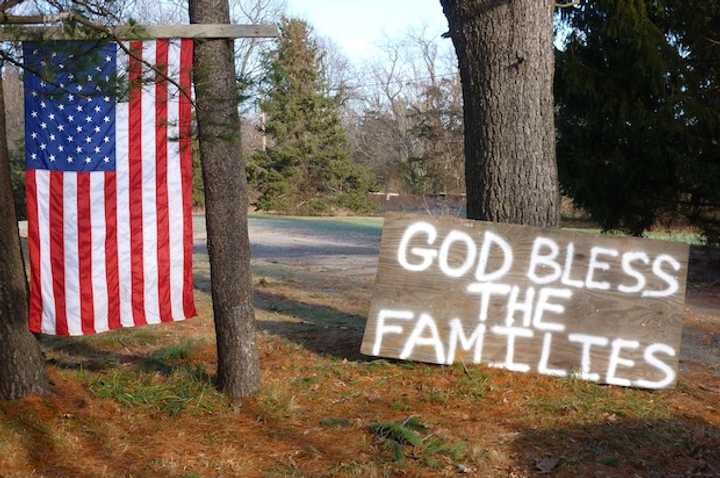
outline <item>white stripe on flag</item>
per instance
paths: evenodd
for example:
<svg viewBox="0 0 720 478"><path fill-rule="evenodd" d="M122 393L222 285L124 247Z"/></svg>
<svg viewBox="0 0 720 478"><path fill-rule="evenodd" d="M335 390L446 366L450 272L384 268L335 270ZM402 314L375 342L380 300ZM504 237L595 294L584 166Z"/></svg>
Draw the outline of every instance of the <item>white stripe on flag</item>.
<svg viewBox="0 0 720 478"><path fill-rule="evenodd" d="M105 247L106 234L105 217L105 172L90 172L90 199L92 254L92 287L93 295L94 327L96 332L108 331L108 304Z"/></svg>
<svg viewBox="0 0 720 478"><path fill-rule="evenodd" d="M77 172L65 172L63 179L63 217L64 259L66 314L69 335L82 335L79 262L78 216L77 211L78 200L77 191Z"/></svg>
<svg viewBox="0 0 720 478"><path fill-rule="evenodd" d="M141 95L142 127L142 174L143 178L142 197L143 225L143 249L144 301L147 323L160 323L158 284L157 228L156 179L156 167L155 120L156 116L155 105L155 82L143 86ZM156 41L145 41L143 45L142 56L144 61L154 66L156 58ZM154 78L155 72L148 66L143 64L143 79Z"/></svg>
<svg viewBox="0 0 720 478"><path fill-rule="evenodd" d="M54 335L56 330L55 325L55 305L53 289L53 280L50 256L50 237L49 230L50 226L49 217L49 204L50 170L35 170L38 213L38 220L40 263L40 272L41 294L43 304L41 328L43 333Z"/></svg>
<svg viewBox="0 0 720 478"><path fill-rule="evenodd" d="M131 289L132 285L131 272L131 245L129 205L129 149L128 124L129 120L128 111L128 102L118 102L115 109L116 175L117 201L117 240L118 254L120 321L123 327L134 327ZM119 74L127 75L128 55L122 48L118 47L117 54L117 66Z"/></svg>
<svg viewBox="0 0 720 478"><path fill-rule="evenodd" d="M183 298L183 220L182 187L179 135L179 90L172 82L168 82L168 126L167 131L168 137L167 160L169 229L170 255L170 291L172 316L175 321L184 319ZM179 83L180 57L180 40L172 40L169 45L168 74L175 83Z"/></svg>

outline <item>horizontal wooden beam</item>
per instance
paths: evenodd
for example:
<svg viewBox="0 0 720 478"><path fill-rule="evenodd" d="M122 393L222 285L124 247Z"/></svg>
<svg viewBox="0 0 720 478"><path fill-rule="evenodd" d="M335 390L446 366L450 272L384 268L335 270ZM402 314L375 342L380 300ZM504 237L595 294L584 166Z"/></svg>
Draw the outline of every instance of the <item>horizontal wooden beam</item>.
<svg viewBox="0 0 720 478"><path fill-rule="evenodd" d="M163 38L273 38L278 36L277 26L270 24L242 25L226 24L192 24L190 25L135 25L119 26L111 29L111 36L119 40L141 40ZM69 31L60 26L52 27L5 26L0 28L0 41L35 41L58 40L75 40L99 38L103 38L107 36L104 32L87 29Z"/></svg>

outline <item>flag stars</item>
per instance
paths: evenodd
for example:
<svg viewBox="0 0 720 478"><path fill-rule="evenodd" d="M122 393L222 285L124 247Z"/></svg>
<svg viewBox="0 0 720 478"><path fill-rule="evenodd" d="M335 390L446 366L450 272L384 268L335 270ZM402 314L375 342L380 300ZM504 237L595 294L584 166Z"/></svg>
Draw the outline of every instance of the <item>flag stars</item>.
<svg viewBox="0 0 720 478"><path fill-rule="evenodd" d="M65 108L63 104L59 104L58 107L58 109L62 111Z"/></svg>
<svg viewBox="0 0 720 478"><path fill-rule="evenodd" d="M43 101L42 100L40 104L41 108L46 108L47 106L45 102Z"/></svg>
<svg viewBox="0 0 720 478"><path fill-rule="evenodd" d="M81 153L83 151L82 147L78 146L75 149L77 153Z"/></svg>
<svg viewBox="0 0 720 478"><path fill-rule="evenodd" d="M74 160L72 156L68 156L67 158L67 162L69 163L73 163L73 159Z"/></svg>
<svg viewBox="0 0 720 478"><path fill-rule="evenodd" d="M95 132L98 133L100 132L100 130L99 126L95 126L94 129Z"/></svg>
<svg viewBox="0 0 720 478"><path fill-rule="evenodd" d="M35 139L37 138L38 134L36 132L32 132L31 135L32 138Z"/></svg>
<svg viewBox="0 0 720 478"><path fill-rule="evenodd" d="M67 118L67 119L69 122L73 122L74 121L74 117L73 115L69 115Z"/></svg>
<svg viewBox="0 0 720 478"><path fill-rule="evenodd" d="M79 112L83 111L83 109L82 105L78 105L76 108L77 111Z"/></svg>
<svg viewBox="0 0 720 478"><path fill-rule="evenodd" d="M64 150L64 146L62 144L58 146L58 150L61 152L65 151Z"/></svg>
<svg viewBox="0 0 720 478"><path fill-rule="evenodd" d="M55 139L55 135L53 134L51 134L49 135L50 141L54 141Z"/></svg>
<svg viewBox="0 0 720 478"><path fill-rule="evenodd" d="M53 120L55 119L55 115L52 113L50 114L49 115L49 119Z"/></svg>
<svg viewBox="0 0 720 478"><path fill-rule="evenodd" d="M63 124L59 124L57 128L58 128L59 131L64 131L64 126Z"/></svg>
<svg viewBox="0 0 720 478"><path fill-rule="evenodd" d="M83 130L82 126L77 126L76 128L76 132L82 132L82 128Z"/></svg>
<svg viewBox="0 0 720 478"><path fill-rule="evenodd" d="M109 157L105 156L104 158L103 156L103 162L108 163L109 163Z"/></svg>
<svg viewBox="0 0 720 478"><path fill-rule="evenodd" d="M46 129L47 128L47 124L45 122L41 122L40 125L42 129Z"/></svg>
<svg viewBox="0 0 720 478"><path fill-rule="evenodd" d="M73 101L74 101L75 96L73 94L69 94L68 96L68 100L72 102Z"/></svg>
<svg viewBox="0 0 720 478"><path fill-rule="evenodd" d="M48 146L44 143L43 142L40 146L41 151L42 150L45 150L47 147Z"/></svg>
<svg viewBox="0 0 720 478"><path fill-rule="evenodd" d="M97 104L94 109L94 111L99 113L101 110L101 109Z"/></svg>
<svg viewBox="0 0 720 478"><path fill-rule="evenodd" d="M95 153L99 153L100 152L100 148L96 146L94 149Z"/></svg>
<svg viewBox="0 0 720 478"><path fill-rule="evenodd" d="M38 114L36 111L32 111L31 114L32 117L35 118L39 115Z"/></svg>
<svg viewBox="0 0 720 478"><path fill-rule="evenodd" d="M111 119L107 116L106 115L103 119L104 122L109 122L110 120Z"/></svg>
<svg viewBox="0 0 720 478"><path fill-rule="evenodd" d="M32 160L36 160L37 159L37 155L36 153L32 153L31 156Z"/></svg>
<svg viewBox="0 0 720 478"><path fill-rule="evenodd" d="M107 136L106 135L103 139L104 142L107 143L109 142L109 137Z"/></svg>
<svg viewBox="0 0 720 478"><path fill-rule="evenodd" d="M69 143L74 141L74 140L73 136L69 136L68 135L67 140Z"/></svg>
<svg viewBox="0 0 720 478"><path fill-rule="evenodd" d="M86 137L86 143L91 143L91 141L92 141L90 137Z"/></svg>
<svg viewBox="0 0 720 478"><path fill-rule="evenodd" d="M85 160L85 162L89 164L90 162L91 164L91 159L90 157L86 157Z"/></svg>
<svg viewBox="0 0 720 478"><path fill-rule="evenodd" d="M89 116L85 116L87 117L85 118L86 122L90 123L92 120L93 119Z"/></svg>
<svg viewBox="0 0 720 478"><path fill-rule="evenodd" d="M52 154L50 154L49 157L49 161L51 162L55 162L55 156Z"/></svg>

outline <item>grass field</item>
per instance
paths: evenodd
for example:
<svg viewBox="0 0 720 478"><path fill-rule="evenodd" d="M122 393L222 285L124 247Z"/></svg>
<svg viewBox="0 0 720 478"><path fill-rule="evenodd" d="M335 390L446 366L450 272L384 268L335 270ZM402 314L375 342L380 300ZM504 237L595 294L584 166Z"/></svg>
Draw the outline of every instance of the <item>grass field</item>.
<svg viewBox="0 0 720 478"><path fill-rule="evenodd" d="M0 403L0 477L164 477L183 478L238 477L415 477L460 476L514 477L535 476L584 477L718 476L720 469L720 369L701 362L684 361L677 389L655 392L597 385L576 380L517 374L483 367L441 366L372 359L358 353L371 293L372 273L358 274L337 256L327 261L257 259L254 264L263 386L258 395L235 407L212 387L216 362L210 300L206 287L207 261L201 250L196 255L196 296L200 317L181 323L112 332L92 337L43 339L56 394ZM318 234L360 237L379 235L381 224L377 219L294 219L253 216L254 226L290 231L309 221ZM720 329L708 324L703 339L720 346Z"/></svg>

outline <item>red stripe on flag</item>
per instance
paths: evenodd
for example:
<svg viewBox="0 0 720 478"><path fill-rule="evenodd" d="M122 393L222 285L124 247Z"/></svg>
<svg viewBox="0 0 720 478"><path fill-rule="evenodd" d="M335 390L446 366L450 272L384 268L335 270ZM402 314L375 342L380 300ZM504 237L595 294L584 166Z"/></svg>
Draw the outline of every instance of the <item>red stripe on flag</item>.
<svg viewBox="0 0 720 478"><path fill-rule="evenodd" d="M68 335L68 327L66 314L64 256L63 202L64 198L63 183L63 171L50 171L49 218L50 256L53 284L53 291L55 306L55 334L60 335Z"/></svg>
<svg viewBox="0 0 720 478"><path fill-rule="evenodd" d="M169 40L163 39L156 41L156 68L160 69L160 74L156 75L156 90L155 94L156 116L155 134L156 144L156 181L157 235L158 287L159 311L161 321L172 321L170 286L170 245L169 240L168 179L168 144L167 126L168 108L168 77Z"/></svg>
<svg viewBox="0 0 720 478"><path fill-rule="evenodd" d="M77 175L77 210L79 282L81 313L81 324L83 336L95 333L92 275L92 234L90 188L90 173L80 171Z"/></svg>
<svg viewBox="0 0 720 478"><path fill-rule="evenodd" d="M135 325L146 325L144 298L143 234L142 183L142 100L142 41L130 41L129 70L128 78L129 84L129 141L128 148L129 170L129 204L130 222L132 301L133 318Z"/></svg>
<svg viewBox="0 0 720 478"><path fill-rule="evenodd" d="M40 274L41 276L40 255L39 228L36 175L35 169L26 170L25 181L25 185L28 227L28 248L31 274L30 289L29 314L28 318L30 331L41 333L42 302Z"/></svg>
<svg viewBox="0 0 720 478"><path fill-rule="evenodd" d="M182 183L183 221L184 225L183 238L184 255L183 282L183 306L185 317L191 317L196 315L193 297L192 268L192 250L193 242L192 219L192 155L191 132L191 103L189 97L191 93L191 75L193 55L193 39L181 39L180 75L180 85L184 93L180 93L179 106L180 152Z"/></svg>
<svg viewBox="0 0 720 478"><path fill-rule="evenodd" d="M120 296L119 283L118 249L117 240L117 199L116 172L105 172L104 179L105 229L106 227L105 246L106 276L107 285L108 315L108 327L111 329L121 328L119 296Z"/></svg>

